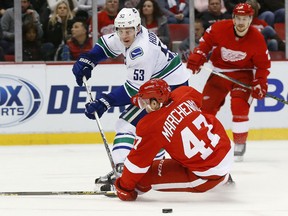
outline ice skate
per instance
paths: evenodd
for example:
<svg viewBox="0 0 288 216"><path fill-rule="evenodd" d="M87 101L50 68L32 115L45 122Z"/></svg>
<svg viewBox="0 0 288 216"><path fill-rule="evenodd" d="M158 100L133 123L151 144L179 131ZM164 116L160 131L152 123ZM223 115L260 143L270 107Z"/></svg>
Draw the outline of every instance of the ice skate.
<svg viewBox="0 0 288 216"><path fill-rule="evenodd" d="M101 176L95 179L95 184L108 184L106 183L114 184L114 183L116 179L114 172L115 171L112 171L110 172L104 176Z"/></svg>
<svg viewBox="0 0 288 216"><path fill-rule="evenodd" d="M116 179L115 174L114 176L114 171L112 171L107 174L103 176L101 176L95 179L95 185L94 190L97 191L102 191L101 187L107 184L109 185L113 185ZM103 191L107 191L108 190L103 190Z"/></svg>
<svg viewBox="0 0 288 216"><path fill-rule="evenodd" d="M235 144L234 149L234 159L236 162L240 162L243 161L244 157L244 154L246 150L246 143L244 144Z"/></svg>
<svg viewBox="0 0 288 216"><path fill-rule="evenodd" d="M114 183L116 179L116 176L113 170L106 175L104 176L100 176L100 177L95 179L95 190L99 191L115 191ZM121 176L121 175L123 171L124 164L122 163L118 164L117 163L116 168L117 176Z"/></svg>
<svg viewBox="0 0 288 216"><path fill-rule="evenodd" d="M114 184L106 183L108 184L105 184L100 187L100 191L115 191L115 187Z"/></svg>

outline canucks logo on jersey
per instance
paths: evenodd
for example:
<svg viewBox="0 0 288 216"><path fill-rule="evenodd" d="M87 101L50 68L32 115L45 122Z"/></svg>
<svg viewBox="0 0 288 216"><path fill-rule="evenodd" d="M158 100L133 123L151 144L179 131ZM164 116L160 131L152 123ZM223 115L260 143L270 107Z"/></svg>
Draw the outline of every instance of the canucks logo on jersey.
<svg viewBox="0 0 288 216"><path fill-rule="evenodd" d="M142 48L141 47L137 47L133 49L130 53L130 58L133 60L137 58L138 57L142 56L144 53Z"/></svg>

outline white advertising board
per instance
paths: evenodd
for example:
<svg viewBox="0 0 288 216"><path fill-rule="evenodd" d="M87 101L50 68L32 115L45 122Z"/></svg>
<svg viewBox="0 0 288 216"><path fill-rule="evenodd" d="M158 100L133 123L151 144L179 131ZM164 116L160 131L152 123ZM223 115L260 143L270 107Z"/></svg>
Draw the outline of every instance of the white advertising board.
<svg viewBox="0 0 288 216"><path fill-rule="evenodd" d="M0 134L27 133L51 133L94 132L96 127L95 121L87 119L84 113L84 109L87 98L87 94L84 87L77 87L74 76L71 71L72 65L19 64L18 64L0 65ZM288 106L270 98L266 98L261 101L254 100L250 110L250 127L255 129L268 128L288 128L288 110ZM99 64L93 71L92 77L89 81L93 96L101 92L108 93L114 88L124 83L126 75L126 69L124 65L120 64ZM271 73L269 77L269 93L276 95L278 97L288 100L288 66L287 62L272 62ZM105 131L114 131L114 125L123 107L119 108L118 107L107 111L100 120ZM231 125L231 117L229 97L227 97L226 103L217 116L223 123L226 129L230 129ZM190 85L201 91L210 72L203 70L201 73L191 76Z"/></svg>

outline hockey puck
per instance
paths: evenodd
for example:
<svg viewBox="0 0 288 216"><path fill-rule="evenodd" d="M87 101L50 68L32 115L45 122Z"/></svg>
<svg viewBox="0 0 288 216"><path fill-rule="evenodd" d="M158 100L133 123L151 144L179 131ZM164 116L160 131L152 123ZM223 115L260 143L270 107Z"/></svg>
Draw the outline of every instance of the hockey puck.
<svg viewBox="0 0 288 216"><path fill-rule="evenodd" d="M164 208L166 209L162 209L162 213L172 213L173 211L173 209L169 208Z"/></svg>

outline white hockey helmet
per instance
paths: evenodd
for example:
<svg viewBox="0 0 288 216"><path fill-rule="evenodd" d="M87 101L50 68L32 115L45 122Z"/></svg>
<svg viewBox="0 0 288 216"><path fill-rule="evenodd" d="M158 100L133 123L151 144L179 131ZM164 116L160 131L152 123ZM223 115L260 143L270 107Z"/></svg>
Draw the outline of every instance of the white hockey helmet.
<svg viewBox="0 0 288 216"><path fill-rule="evenodd" d="M114 25L117 31L117 28L127 28L132 27L136 30L134 31L137 32L137 27L141 24L141 20L140 15L137 9L135 8L123 8L117 15L114 21Z"/></svg>

